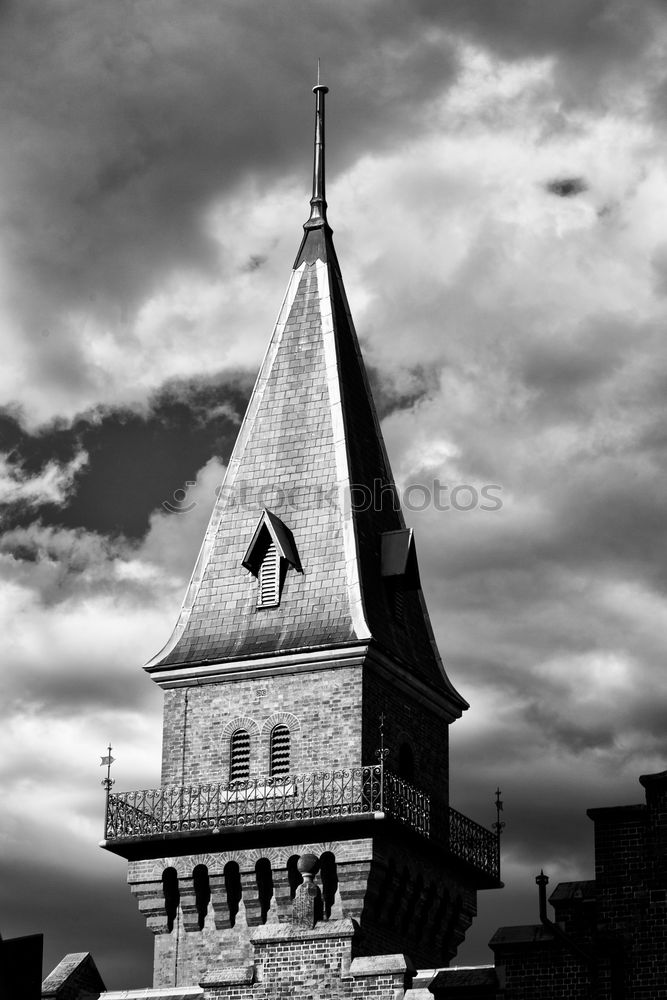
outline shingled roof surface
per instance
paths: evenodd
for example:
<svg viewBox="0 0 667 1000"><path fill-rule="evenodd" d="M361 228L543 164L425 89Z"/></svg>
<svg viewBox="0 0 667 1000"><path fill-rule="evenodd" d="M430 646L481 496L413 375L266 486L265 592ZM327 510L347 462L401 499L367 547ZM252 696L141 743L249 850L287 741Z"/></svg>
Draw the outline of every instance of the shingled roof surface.
<svg viewBox="0 0 667 1000"><path fill-rule="evenodd" d="M445 692L461 709L467 706L447 680L436 648L421 591L417 588L403 591L400 620L391 606L392 596L381 575L381 533L405 528L395 497L395 489L349 309L328 223L319 213L324 197L313 197L315 220L309 220L278 320L254 390L174 633L164 649L146 666L150 672L242 658L343 646L372 640L377 647L422 681ZM265 507L280 518L292 535L300 565L287 567L280 603L274 607L257 607L257 578L242 564Z"/></svg>

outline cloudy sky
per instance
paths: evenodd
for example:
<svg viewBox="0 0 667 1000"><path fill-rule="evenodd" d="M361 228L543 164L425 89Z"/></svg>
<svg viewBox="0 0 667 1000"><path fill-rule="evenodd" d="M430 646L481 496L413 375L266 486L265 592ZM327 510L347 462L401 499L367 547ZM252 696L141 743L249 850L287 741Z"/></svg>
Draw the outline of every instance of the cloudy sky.
<svg viewBox="0 0 667 1000"><path fill-rule="evenodd" d="M140 667L168 638L298 246L310 194L312 94L317 54L328 85L328 164L330 217L356 324L374 381L390 456L401 489L416 484L500 486L501 510L413 510L424 587L448 673L472 707L452 729L452 804L490 826L494 791L499 783L505 800L504 891L484 894L460 962L491 961L485 945L497 925L537 920L534 876L542 866L553 881L591 876L592 830L585 808L643 800L637 776L665 768L667 531L665 521L667 345L667 21L663 2L612 0L337 0L117 0L0 0L0 338L0 489L5 529L0 544L2 637L0 760L0 933L45 932L45 973L68 951L91 950L109 987L138 987L150 981L152 939L125 885L125 862L99 850L103 809L99 755L113 741L117 788L153 787L159 780L161 696Z"/></svg>

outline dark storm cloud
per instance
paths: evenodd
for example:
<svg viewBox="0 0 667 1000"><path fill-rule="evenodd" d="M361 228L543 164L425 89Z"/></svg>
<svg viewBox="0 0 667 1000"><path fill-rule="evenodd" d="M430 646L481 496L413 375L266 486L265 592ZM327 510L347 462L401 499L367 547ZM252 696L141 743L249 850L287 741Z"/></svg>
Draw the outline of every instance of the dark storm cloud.
<svg viewBox="0 0 667 1000"><path fill-rule="evenodd" d="M511 4L501 0L451 0L446 4L438 4L436 0L423 0L417 5L423 16L437 19L509 60L529 56L556 56L571 74L574 68L579 80L586 79L595 84L605 72L626 66L636 60L652 40L652 31L661 14L662 6L658 0L650 0L639 10L630 7L622 0L565 0L557 4L545 4L537 0L515 0ZM585 102L594 94L596 89L593 85L588 93L579 93L577 97Z"/></svg>
<svg viewBox="0 0 667 1000"><path fill-rule="evenodd" d="M89 458L75 474L63 504L43 503L27 507L22 500L5 504L4 516L8 524L17 528L38 519L44 524L140 539L148 529L150 515L195 476L213 455L226 460L233 445L252 384L252 377L244 372L200 380L169 384L156 393L140 413L126 408L99 408L68 422L60 420L31 432L22 427L20 419L9 411L0 416L0 448L7 453L10 465L24 478L38 476L50 462L67 463L83 451ZM17 536L15 555L34 559L29 541ZM59 555L68 559L70 572L77 573L77 548Z"/></svg>
<svg viewBox="0 0 667 1000"><path fill-rule="evenodd" d="M255 271L261 268L265 264L268 259L266 255L257 254L250 257L247 262L244 269L249 272Z"/></svg>
<svg viewBox="0 0 667 1000"><path fill-rule="evenodd" d="M570 418L588 416L599 402L599 388L623 363L633 361L633 347L629 342L627 324L624 319L603 313L569 336L557 330L550 339L534 343L530 341L522 345L519 375L525 386L539 393L539 398L532 402L537 412L542 410L541 419L553 419L557 412L569 414ZM565 398L568 406L562 406Z"/></svg>
<svg viewBox="0 0 667 1000"><path fill-rule="evenodd" d="M123 861L109 856L105 858L92 844L82 849L87 869L81 863L59 866L54 863L55 853L46 862L36 853L28 870L22 859L19 864L6 863L3 869L3 935L9 936L6 928L10 921L13 936L44 932L44 950L43 971L45 977L69 951L90 951L107 988L120 987L130 981L135 987L150 984L152 969L152 937L146 929L146 924L125 884ZM104 906L91 907L90 900L103 894ZM69 854L67 844L60 846ZM120 979L117 969L123 969Z"/></svg>
<svg viewBox="0 0 667 1000"><path fill-rule="evenodd" d="M217 273L224 262L202 223L205 209L218 197L253 177L258 185L286 174L299 176L306 192L312 110L306 94L318 52L333 90L329 167L335 175L363 153L404 143L427 120L430 99L455 77L458 64L454 31L511 59L549 54L591 76L637 58L650 41L654 4L632 12L614 0L574 0L551 7L531 0L407 4L380 0L370 4L293 1L285 5L202 1L186 5L176 0L111 5L100 2L46 5L26 0L7 4L0 12L0 60L5 137L0 162L7 203L3 219L6 256L14 277L8 303L41 349L35 362L74 380L84 378L80 344L62 325L61 311L82 307L115 324L115 337L129 339L133 311L172 270L182 268Z"/></svg>
<svg viewBox="0 0 667 1000"><path fill-rule="evenodd" d="M5 215L6 249L16 278L14 305L32 317L32 336L51 329L44 303L84 304L122 323L158 280L175 267L219 270L218 253L202 226L202 214L212 200L251 175L259 182L297 169L307 192L312 109L307 97L318 51L337 79L336 100L347 121L344 141L339 136L332 153L333 167L394 131L409 127L425 94L452 76L453 58L449 42L427 38L420 21L406 21L389 5L360 10L358 5L295 2L289 6L211 2L116 5L73 2L50 8L29 0L3 8L0 46L6 138L0 163L11 206Z"/></svg>
<svg viewBox="0 0 667 1000"><path fill-rule="evenodd" d="M64 656L54 671L53 660L35 665L13 661L6 666L2 682L3 703L6 714L36 711L41 712L47 725L51 725L54 720L69 720L72 740L77 739L76 719L79 713L95 714L101 705L112 711L143 711L149 714L156 702L156 693L141 672L139 663L132 661L121 665L116 658L106 658L99 649L95 654L93 666L90 654L69 657L69 663ZM0 779L6 778L6 768L0 764ZM137 601L145 599L144 595L137 592L135 596ZM32 778L40 777L31 766ZM87 636L82 633L80 647Z"/></svg>
<svg viewBox="0 0 667 1000"><path fill-rule="evenodd" d="M86 456L59 503L36 498L28 505L23 497L0 505L6 527L21 528L34 523L114 536L140 539L148 530L150 514L169 503L180 509L175 499L209 459L216 457L227 463L254 379L250 373L231 373L222 377L168 383L139 411L123 408L101 407L68 421L61 419L29 431L23 426L20 415L8 409L0 413L0 447L19 483L40 475L51 463L64 467L82 453ZM0 550L28 563L43 559L52 571L54 589L62 600L68 591L63 585L63 572L72 577L89 569L92 561L103 563L110 554L97 551L101 538L92 546L90 535L27 535L15 530L0 540ZM380 418L397 410L409 408L435 386L437 374L419 367L401 373L400 382L372 368L369 373Z"/></svg>
<svg viewBox="0 0 667 1000"><path fill-rule="evenodd" d="M399 372L386 373L375 366L365 364L377 413L380 420L397 411L408 409L435 389L438 383L438 372L436 368L427 369L421 365L404 369Z"/></svg>
<svg viewBox="0 0 667 1000"><path fill-rule="evenodd" d="M588 186L583 178L579 177L555 178L545 185L547 191L560 197L573 197L587 190Z"/></svg>

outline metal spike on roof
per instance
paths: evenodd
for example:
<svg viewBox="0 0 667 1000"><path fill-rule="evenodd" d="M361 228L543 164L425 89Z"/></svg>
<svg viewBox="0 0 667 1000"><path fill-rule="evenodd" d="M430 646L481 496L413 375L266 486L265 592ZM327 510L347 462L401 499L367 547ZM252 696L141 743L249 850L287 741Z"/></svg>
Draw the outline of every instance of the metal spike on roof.
<svg viewBox="0 0 667 1000"><path fill-rule="evenodd" d="M309 219L304 225L305 230L323 227L327 225L326 211L327 205L325 194L325 94L329 91L328 87L320 83L320 64L318 59L318 83L313 89L316 99L312 196L310 201L311 211Z"/></svg>

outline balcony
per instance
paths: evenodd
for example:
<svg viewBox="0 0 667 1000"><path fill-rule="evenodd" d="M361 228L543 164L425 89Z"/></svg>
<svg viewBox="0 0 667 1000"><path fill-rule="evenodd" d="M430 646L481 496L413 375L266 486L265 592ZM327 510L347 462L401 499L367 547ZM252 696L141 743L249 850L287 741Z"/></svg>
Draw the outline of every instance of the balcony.
<svg viewBox="0 0 667 1000"><path fill-rule="evenodd" d="M268 827L315 826L322 823L388 819L449 850L450 855L480 876L485 883L499 884L499 848L497 836L453 809L449 810L447 829L442 835L434 827L430 796L385 770L381 764L238 781L232 784L215 783L184 786L166 786L150 790L110 793L107 802L104 846L115 853L139 856L138 846L148 842L238 834L250 835Z"/></svg>

